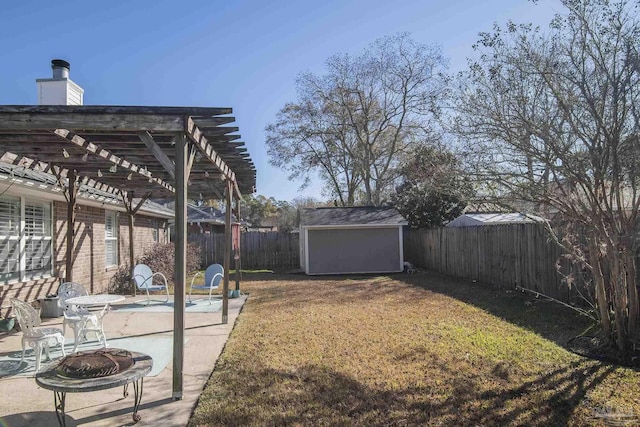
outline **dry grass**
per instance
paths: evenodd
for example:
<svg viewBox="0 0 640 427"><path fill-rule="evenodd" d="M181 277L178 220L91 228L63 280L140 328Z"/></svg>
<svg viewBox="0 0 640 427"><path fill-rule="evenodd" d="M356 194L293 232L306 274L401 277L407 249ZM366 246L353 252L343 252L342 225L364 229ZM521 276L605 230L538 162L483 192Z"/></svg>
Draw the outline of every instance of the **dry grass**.
<svg viewBox="0 0 640 427"><path fill-rule="evenodd" d="M568 309L541 301L526 302L529 296L514 292L505 292L428 273L411 275L323 278L316 279L298 275L260 277L242 284L250 296L195 412L189 426L247 425L358 425L362 426L475 425L577 426L602 424L593 417L605 408L640 414L640 374L632 370L585 359L566 351L560 344L590 326Z"/></svg>

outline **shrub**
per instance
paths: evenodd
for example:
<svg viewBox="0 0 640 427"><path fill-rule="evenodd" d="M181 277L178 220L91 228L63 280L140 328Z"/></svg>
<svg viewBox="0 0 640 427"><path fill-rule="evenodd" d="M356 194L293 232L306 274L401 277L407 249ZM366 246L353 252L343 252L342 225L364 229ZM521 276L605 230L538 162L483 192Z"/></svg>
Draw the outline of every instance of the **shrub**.
<svg viewBox="0 0 640 427"><path fill-rule="evenodd" d="M162 272L167 278L171 285L174 283L174 254L175 252L173 243L161 244L159 243L147 250L136 262L148 265L153 272ZM130 293L132 289L131 280L131 269L127 263L119 267L114 275L110 280L109 287L109 292L120 294L125 294ZM201 268L201 249L199 245L193 244L188 244L186 265L188 274Z"/></svg>
<svg viewBox="0 0 640 427"><path fill-rule="evenodd" d="M156 244L144 253L138 260L139 263L147 264L154 272L161 272L166 276L168 281L174 283L174 257L175 251L173 242L166 244ZM201 250L199 246L194 244L187 244L186 269L188 273L201 269Z"/></svg>
<svg viewBox="0 0 640 427"><path fill-rule="evenodd" d="M131 278L131 270L128 264L119 266L115 274L110 280L108 289L110 293L121 294L128 294L132 291Z"/></svg>

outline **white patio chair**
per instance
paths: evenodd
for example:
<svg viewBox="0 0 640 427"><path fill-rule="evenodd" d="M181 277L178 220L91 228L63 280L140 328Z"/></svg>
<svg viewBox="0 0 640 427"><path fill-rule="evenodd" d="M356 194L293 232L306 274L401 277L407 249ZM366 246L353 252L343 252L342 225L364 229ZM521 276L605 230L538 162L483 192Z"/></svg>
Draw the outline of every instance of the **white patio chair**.
<svg viewBox="0 0 640 427"><path fill-rule="evenodd" d="M23 334L22 339L22 354L20 364L24 361L25 352L27 344L34 349L36 361L35 371L39 371L42 351L44 349L48 360L50 360L50 345L60 345L63 357L65 356L64 343L64 336L61 330L57 328L45 327L40 327L41 321L39 313L30 304L12 297L11 302L16 314L17 319Z"/></svg>
<svg viewBox="0 0 640 427"><path fill-rule="evenodd" d="M88 295L87 291L81 284L73 282L66 282L61 284L58 290L58 305L62 308L64 316L63 325L63 334L65 334L67 325L74 331L74 345L73 352L75 353L80 342L86 341L88 332L94 332L97 340L102 343L103 347L106 347L106 339L102 325L102 319L107 310L103 310L98 314L90 312L86 307L73 304L68 304L67 300L71 298Z"/></svg>
<svg viewBox="0 0 640 427"><path fill-rule="evenodd" d="M204 285L193 285L197 277L203 273L199 272L192 278L190 289L189 298L189 302L191 302L191 298L192 290L194 289L209 290L209 304L211 304L212 291L218 288L220 283L224 276L224 268L219 264L212 264L205 270L204 277L205 281Z"/></svg>
<svg viewBox="0 0 640 427"><path fill-rule="evenodd" d="M150 267L144 264L138 264L134 267L133 274L133 278L138 290L144 290L147 295L147 305L150 301L149 291L157 291L166 290L167 296L165 302L168 302L169 298L168 283L164 274L160 272L153 273ZM161 279L164 284L154 284L155 277Z"/></svg>

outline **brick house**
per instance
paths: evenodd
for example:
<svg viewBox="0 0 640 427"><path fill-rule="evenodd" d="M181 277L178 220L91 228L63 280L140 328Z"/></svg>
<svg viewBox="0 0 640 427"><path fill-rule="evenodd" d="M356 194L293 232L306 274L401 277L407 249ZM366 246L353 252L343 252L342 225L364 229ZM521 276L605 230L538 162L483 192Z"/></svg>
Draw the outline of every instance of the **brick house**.
<svg viewBox="0 0 640 427"><path fill-rule="evenodd" d="M0 317L5 316L10 309L10 298L17 297L22 300L33 301L56 292L65 275L66 236L67 230L67 203L53 181L45 175L0 163L0 294ZM111 194L85 188L81 188L76 209L73 274L74 281L81 283L92 293L107 292L111 278L120 266L128 265L129 243L129 223L122 203ZM141 254L155 243L168 241L168 221L173 218L173 211L151 202L146 202L135 217L134 234L134 250L136 254Z"/></svg>

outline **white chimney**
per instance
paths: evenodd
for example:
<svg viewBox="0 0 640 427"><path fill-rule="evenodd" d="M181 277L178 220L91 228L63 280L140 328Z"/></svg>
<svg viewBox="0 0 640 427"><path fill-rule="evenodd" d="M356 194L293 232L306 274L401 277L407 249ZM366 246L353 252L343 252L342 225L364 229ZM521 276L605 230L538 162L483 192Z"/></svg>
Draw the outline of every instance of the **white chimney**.
<svg viewBox="0 0 640 427"><path fill-rule="evenodd" d="M48 79L36 79L38 87L38 105L83 105L83 96L84 90L69 78L70 64L66 61L59 59L55 59L51 61L51 65L53 72L53 77Z"/></svg>

